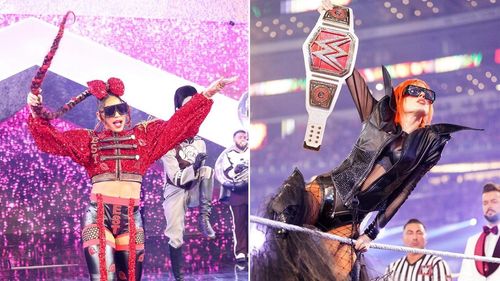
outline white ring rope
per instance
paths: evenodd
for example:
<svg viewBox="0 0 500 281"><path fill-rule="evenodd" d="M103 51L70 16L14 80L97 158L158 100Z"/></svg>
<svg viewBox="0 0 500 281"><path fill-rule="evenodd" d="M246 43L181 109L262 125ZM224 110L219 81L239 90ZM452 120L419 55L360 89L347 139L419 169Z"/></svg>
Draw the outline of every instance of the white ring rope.
<svg viewBox="0 0 500 281"><path fill-rule="evenodd" d="M489 257L472 255L468 255L450 252L434 250L412 248L408 247L374 243L370 243L370 248L403 252L407 253L426 254L454 258L469 259L494 263L500 263L500 258ZM286 229L287 230L305 233L327 239L336 240L342 243L352 245L354 244L355 240L323 232L294 225L284 223L260 217L251 215L249 220L254 223L261 224L274 228Z"/></svg>

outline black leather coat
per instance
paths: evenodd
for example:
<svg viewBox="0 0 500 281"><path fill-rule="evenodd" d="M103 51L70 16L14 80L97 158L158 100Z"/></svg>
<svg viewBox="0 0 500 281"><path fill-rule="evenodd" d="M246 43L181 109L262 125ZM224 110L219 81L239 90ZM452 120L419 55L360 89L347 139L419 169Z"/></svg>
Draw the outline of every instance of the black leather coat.
<svg viewBox="0 0 500 281"><path fill-rule="evenodd" d="M408 197L419 181L440 159L441 153L452 132L468 128L450 124L437 124L418 129L409 134L403 143L401 157L389 170L361 193L361 186L373 168L376 161L379 156L389 144L403 133L400 126L394 123L395 103L393 94L384 96L379 102L374 99L361 75L355 70L351 76L346 81L363 123L362 131L348 157L336 168L331 171L331 180L336 188L339 197L346 207L356 212L359 220L372 211L379 211L375 219L364 232L374 239L378 233L379 229L384 227Z"/></svg>

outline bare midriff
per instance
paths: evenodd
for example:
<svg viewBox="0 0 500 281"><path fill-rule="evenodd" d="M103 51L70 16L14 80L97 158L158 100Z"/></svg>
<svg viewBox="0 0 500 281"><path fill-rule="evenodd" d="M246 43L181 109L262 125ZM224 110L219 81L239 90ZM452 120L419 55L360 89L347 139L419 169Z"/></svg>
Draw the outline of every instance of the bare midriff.
<svg viewBox="0 0 500 281"><path fill-rule="evenodd" d="M91 193L96 194L101 194L105 196L130 199L131 198L136 199L140 199L141 184L137 182L125 181L107 181L103 182L95 183L94 182Z"/></svg>
<svg viewBox="0 0 500 281"><path fill-rule="evenodd" d="M361 189L361 191L365 191L378 179L383 175L384 175L386 171L383 166L379 165L380 164L375 164L372 170L363 183Z"/></svg>

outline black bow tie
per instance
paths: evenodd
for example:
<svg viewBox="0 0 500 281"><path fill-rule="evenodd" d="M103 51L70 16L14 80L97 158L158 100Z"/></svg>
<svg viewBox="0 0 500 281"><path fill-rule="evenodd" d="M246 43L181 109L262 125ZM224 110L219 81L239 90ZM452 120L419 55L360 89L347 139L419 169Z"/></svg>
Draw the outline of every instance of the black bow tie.
<svg viewBox="0 0 500 281"><path fill-rule="evenodd" d="M491 233L496 234L494 235L498 234L498 226L493 226L495 227L490 228L487 226L483 226L483 232L487 235Z"/></svg>

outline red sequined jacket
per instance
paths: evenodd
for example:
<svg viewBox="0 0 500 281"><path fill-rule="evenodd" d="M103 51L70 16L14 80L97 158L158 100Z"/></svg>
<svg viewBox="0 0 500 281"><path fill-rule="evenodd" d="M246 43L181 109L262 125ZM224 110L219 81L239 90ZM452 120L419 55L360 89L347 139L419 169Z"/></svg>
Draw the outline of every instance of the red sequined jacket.
<svg viewBox="0 0 500 281"><path fill-rule="evenodd" d="M107 130L100 132L84 129L71 130L63 132L57 130L46 120L30 116L28 120L28 126L38 148L47 153L63 156L69 156L72 160L81 165L86 169L93 182L112 180L141 181L142 177L151 164L159 159L176 145L187 139L196 135L200 126L209 112L213 101L197 93L191 100L174 114L168 121L158 120L140 123L131 129L117 133Z"/></svg>

